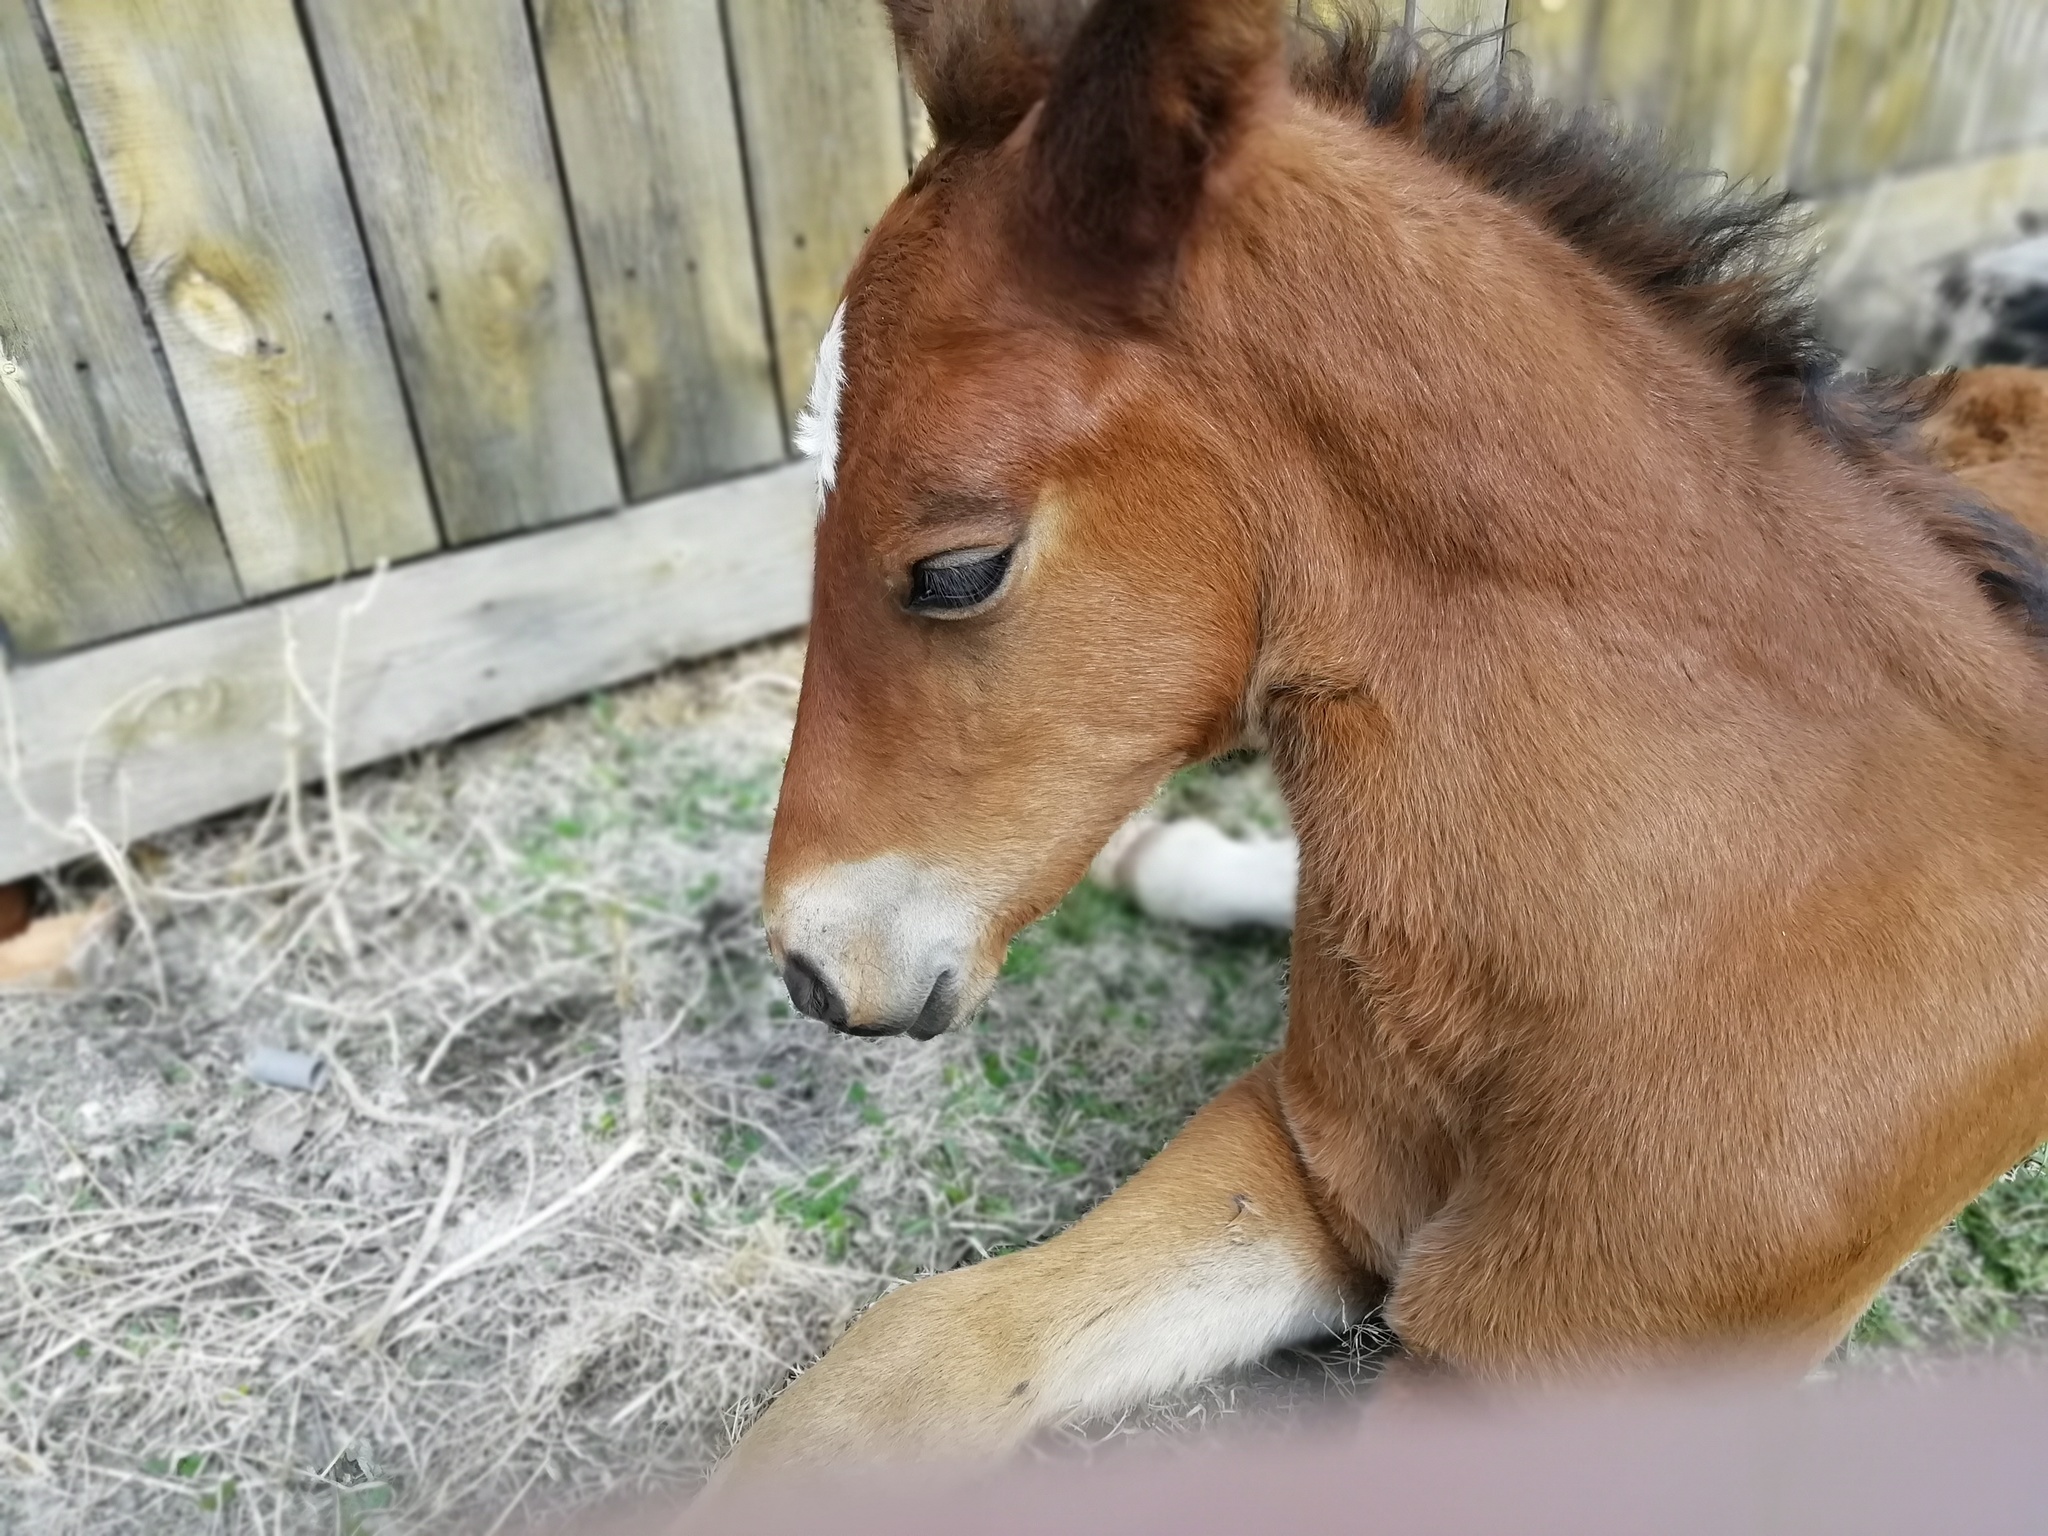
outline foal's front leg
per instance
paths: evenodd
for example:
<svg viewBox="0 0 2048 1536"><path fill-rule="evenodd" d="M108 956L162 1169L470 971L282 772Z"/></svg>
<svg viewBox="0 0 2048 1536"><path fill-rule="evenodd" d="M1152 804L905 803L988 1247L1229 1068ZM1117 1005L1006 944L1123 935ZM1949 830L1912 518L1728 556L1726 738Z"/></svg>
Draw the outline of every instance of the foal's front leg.
<svg viewBox="0 0 2048 1536"><path fill-rule="evenodd" d="M1362 1278L1317 1214L1296 1149L1282 1121L1269 1061L1219 1095L1133 1179L1071 1229L1035 1248L916 1282L882 1299L813 1367L795 1380L740 1442L722 1475L743 1477L767 1466L803 1462L990 1454L1012 1446L1037 1428L1078 1412L1109 1411L1336 1327L1353 1314Z"/></svg>

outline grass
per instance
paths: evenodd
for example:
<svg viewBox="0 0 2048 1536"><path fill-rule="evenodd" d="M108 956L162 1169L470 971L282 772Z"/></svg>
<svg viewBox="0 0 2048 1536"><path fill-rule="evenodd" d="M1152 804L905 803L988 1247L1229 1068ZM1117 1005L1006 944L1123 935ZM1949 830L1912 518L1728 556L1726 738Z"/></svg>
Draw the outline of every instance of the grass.
<svg viewBox="0 0 2048 1536"><path fill-rule="evenodd" d="M799 656L784 644L675 674L346 782L340 807L311 799L193 829L136 854L143 903L76 992L0 998L0 1242L11 1285L0 1297L0 1526L49 1532L415 1531L579 1507L614 1493L690 1487L724 1447L734 1421L889 1283L1038 1240L1065 1225L1137 1168L1201 1102L1278 1041L1286 947L1272 936L1204 936L1148 922L1120 898L1085 886L1015 943L994 999L972 1027L928 1045L840 1039L792 1016L759 939L758 883ZM1849 1358L1888 1362L2040 1332L2048 1312L2048 1177L2033 1163L1986 1195L1905 1270L1860 1329ZM1365 1329L1325 1360L1221 1384L1131 1415L1127 1425L1185 1423L1347 1388L1370 1373L1379 1338ZM1235 761L1181 777L1165 800L1243 829L1281 822L1265 770ZM258 1042L328 1052L338 1081L313 1098L257 1087L240 1068Z"/></svg>
<svg viewBox="0 0 2048 1536"><path fill-rule="evenodd" d="M1069 1222L1143 1162L1197 1105L1278 1036L1285 947L1153 928L1119 899L1087 888L1019 941L996 999L972 1028L929 1046L838 1039L792 1016L758 934L758 877L790 715L797 653L784 646L676 675L348 781L338 808L318 799L218 821L135 853L142 904L79 991L0 999L0 1237L14 1284L0 1299L0 1522L47 1531L417 1530L579 1505L611 1492L690 1486L725 1446L733 1413L770 1391L889 1282L1037 1240ZM336 1084L312 1099L255 1086L240 1066L256 1043L326 1051ZM94 895L84 874L59 899Z"/></svg>
<svg viewBox="0 0 2048 1536"><path fill-rule="evenodd" d="M1982 1194L1899 1272L1857 1326L1846 1352L1850 1358L1889 1364L1887 1356L1909 1359L1952 1348L2048 1340L2048 1149L2042 1149Z"/></svg>

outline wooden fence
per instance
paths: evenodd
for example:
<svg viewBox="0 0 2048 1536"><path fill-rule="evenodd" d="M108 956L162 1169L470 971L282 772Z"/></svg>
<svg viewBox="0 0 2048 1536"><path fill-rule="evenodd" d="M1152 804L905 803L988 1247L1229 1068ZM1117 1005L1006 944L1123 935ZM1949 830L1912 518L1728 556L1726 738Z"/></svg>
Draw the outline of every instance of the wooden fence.
<svg viewBox="0 0 2048 1536"><path fill-rule="evenodd" d="M0 0L0 615L9 663L0 691L0 878L219 810L321 769L368 761L691 655L802 622L813 495L804 469L786 464L789 421L853 252L919 152L922 116L904 92L875 0ZM1542 90L1663 124L1705 160L1794 184L1824 199L1829 288L1851 307L1912 264L2000 234L2048 195L2048 0L1442 0L1408 7L1415 20L1457 31L1507 27Z"/></svg>

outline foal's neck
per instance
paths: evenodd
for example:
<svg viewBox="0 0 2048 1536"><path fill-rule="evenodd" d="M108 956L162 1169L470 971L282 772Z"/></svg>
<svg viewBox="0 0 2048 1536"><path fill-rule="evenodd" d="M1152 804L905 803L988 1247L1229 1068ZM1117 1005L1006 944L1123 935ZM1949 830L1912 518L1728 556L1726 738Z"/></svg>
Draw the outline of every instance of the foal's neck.
<svg viewBox="0 0 2048 1536"><path fill-rule="evenodd" d="M1266 735L1303 839L1303 902L1346 932L1371 935L1377 963L1500 969L1521 985L1567 989L1601 967L1626 972L1732 901L1767 908L1825 864L1984 832L1935 802L1964 783L2000 804L2043 792L2041 669L2025 644L1925 542L1906 493L1848 462L1802 421L1760 401L1722 365L1549 232L1396 144L1344 172L1373 186L1321 187L1300 176L1248 197L1243 227L1221 227L1191 286L1217 393L1267 594L1248 709Z"/></svg>

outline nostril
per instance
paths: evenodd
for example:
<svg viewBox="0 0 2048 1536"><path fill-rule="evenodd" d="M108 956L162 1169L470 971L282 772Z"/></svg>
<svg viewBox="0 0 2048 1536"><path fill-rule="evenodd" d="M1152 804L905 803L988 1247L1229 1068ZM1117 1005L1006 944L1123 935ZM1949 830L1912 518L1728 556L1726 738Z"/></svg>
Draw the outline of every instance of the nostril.
<svg viewBox="0 0 2048 1536"><path fill-rule="evenodd" d="M910 1026L908 1031L914 1039L929 1040L944 1032L951 1024L957 996L955 972L949 968L940 973L930 990L917 1018Z"/></svg>
<svg viewBox="0 0 2048 1536"><path fill-rule="evenodd" d="M847 1015L843 1001L814 965L801 955L791 955L784 969L784 981L793 1005L802 1014L838 1029L846 1029Z"/></svg>

